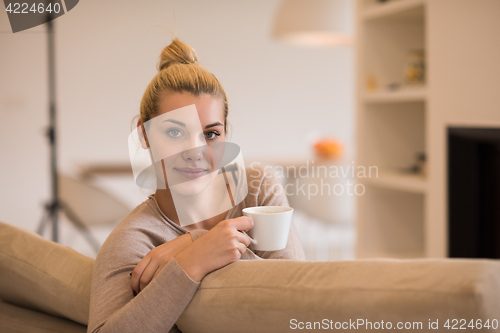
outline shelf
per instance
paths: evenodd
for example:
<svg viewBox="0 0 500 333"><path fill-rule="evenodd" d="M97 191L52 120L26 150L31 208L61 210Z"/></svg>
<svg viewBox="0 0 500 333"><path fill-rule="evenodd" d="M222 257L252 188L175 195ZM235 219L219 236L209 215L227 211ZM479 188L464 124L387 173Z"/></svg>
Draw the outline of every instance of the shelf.
<svg viewBox="0 0 500 333"><path fill-rule="evenodd" d="M420 175L408 174L400 172L385 170L379 170L378 178L367 178L366 180L368 184L379 187L388 189L397 190L401 191L414 193L425 194L427 190L427 183L424 177Z"/></svg>
<svg viewBox="0 0 500 333"><path fill-rule="evenodd" d="M404 88L394 91L365 92L364 97L365 102L370 103L389 103L404 102L425 101L427 97L427 93L425 88Z"/></svg>
<svg viewBox="0 0 500 333"><path fill-rule="evenodd" d="M365 20L387 19L392 20L422 20L424 17L424 5L427 0L393 0L388 2L369 6L363 11L362 15Z"/></svg>
<svg viewBox="0 0 500 333"><path fill-rule="evenodd" d="M394 91L365 92L363 98L366 103L387 103L410 102L424 102L427 97L427 93L425 88L402 88L402 89Z"/></svg>

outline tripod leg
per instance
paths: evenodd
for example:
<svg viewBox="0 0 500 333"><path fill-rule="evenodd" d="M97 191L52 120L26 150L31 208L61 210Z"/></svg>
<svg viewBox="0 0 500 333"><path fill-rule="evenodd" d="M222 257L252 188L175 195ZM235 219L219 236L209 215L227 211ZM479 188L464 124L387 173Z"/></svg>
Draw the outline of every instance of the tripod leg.
<svg viewBox="0 0 500 333"><path fill-rule="evenodd" d="M85 224L82 223L76 215L68 206L63 203L61 203L61 208L72 224L81 232L84 237L88 242L96 253L98 253L101 245L99 243L96 239L92 234Z"/></svg>
<svg viewBox="0 0 500 333"><path fill-rule="evenodd" d="M42 212L42 217L40 221L39 225L37 229L37 234L38 234L43 237L43 233L45 229L48 216L48 212L47 207L44 207L43 214Z"/></svg>

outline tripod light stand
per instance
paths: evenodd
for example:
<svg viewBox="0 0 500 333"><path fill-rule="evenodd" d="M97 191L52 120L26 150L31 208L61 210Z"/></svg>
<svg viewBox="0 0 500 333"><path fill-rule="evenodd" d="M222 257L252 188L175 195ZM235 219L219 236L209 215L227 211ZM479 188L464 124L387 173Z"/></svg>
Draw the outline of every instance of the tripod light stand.
<svg viewBox="0 0 500 333"><path fill-rule="evenodd" d="M50 147L50 158L51 198L49 202L45 204L41 221L37 229L37 233L42 235L49 220L52 224L52 240L59 243L59 223L58 219L59 211L64 212L69 221L78 229L97 253L100 247L99 243L92 235L88 229L78 218L67 205L62 202L59 197L59 188L57 162L56 119L56 95L55 52L54 27L52 13L47 13L48 17L47 25L48 67L49 109L49 126L46 133Z"/></svg>

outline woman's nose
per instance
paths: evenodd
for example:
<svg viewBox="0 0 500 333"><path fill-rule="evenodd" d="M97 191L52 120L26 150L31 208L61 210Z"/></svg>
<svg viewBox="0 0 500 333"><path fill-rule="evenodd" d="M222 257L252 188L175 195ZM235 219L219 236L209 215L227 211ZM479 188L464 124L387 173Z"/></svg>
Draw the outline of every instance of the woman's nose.
<svg viewBox="0 0 500 333"><path fill-rule="evenodd" d="M195 161L201 160L203 157L202 147L200 147L196 148L188 149L182 152L182 156L184 160L188 160Z"/></svg>

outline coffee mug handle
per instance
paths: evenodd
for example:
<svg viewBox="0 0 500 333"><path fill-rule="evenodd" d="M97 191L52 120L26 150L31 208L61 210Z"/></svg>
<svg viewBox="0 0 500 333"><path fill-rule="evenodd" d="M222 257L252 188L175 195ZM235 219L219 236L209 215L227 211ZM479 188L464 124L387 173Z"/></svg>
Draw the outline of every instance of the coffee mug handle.
<svg viewBox="0 0 500 333"><path fill-rule="evenodd" d="M246 232L241 230L240 232L241 232L246 235L250 238L252 244L257 245L257 241L250 237Z"/></svg>

